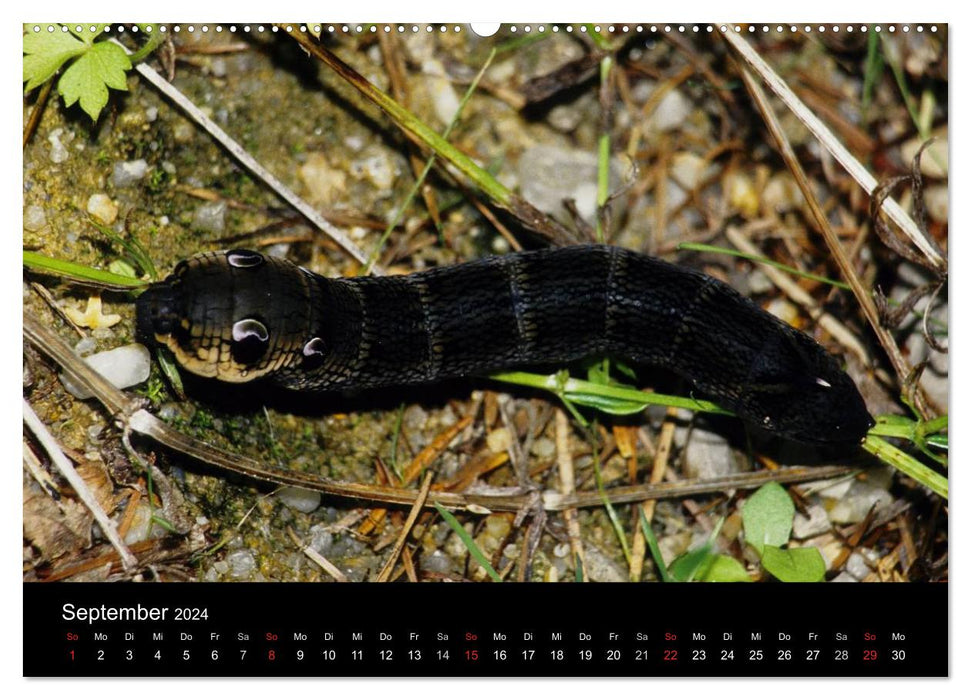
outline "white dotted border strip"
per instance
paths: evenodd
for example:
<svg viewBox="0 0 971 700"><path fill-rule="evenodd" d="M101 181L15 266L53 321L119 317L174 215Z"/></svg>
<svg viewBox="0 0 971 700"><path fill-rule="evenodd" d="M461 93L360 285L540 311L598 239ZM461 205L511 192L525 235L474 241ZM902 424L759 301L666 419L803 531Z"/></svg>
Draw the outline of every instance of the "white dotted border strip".
<svg viewBox="0 0 971 700"><path fill-rule="evenodd" d="M170 27L158 25L158 32L178 34L182 32L206 34L210 32L249 33L307 31L308 27L317 33L367 34L381 31L385 33L454 32L466 31L464 25L432 24L367 24L287 25L279 26L267 24L223 25L219 24L183 25L175 24ZM790 24L760 25L707 25L610 24L592 26L593 31L613 33L712 33L716 31L754 34L783 33L841 33L868 32L871 27L865 24L799 25ZM504 25L512 33L584 33L588 32L588 25L513 25ZM922 34L926 29L936 34L939 25L907 24L872 25L872 31L890 33L915 31ZM105 33L116 34L152 33L156 28L150 24L142 30L135 26L107 25L100 30ZM68 26L51 24L45 25L29 25L33 33L63 31L69 31ZM74 25L77 34L85 31L98 32L99 28L93 25Z"/></svg>

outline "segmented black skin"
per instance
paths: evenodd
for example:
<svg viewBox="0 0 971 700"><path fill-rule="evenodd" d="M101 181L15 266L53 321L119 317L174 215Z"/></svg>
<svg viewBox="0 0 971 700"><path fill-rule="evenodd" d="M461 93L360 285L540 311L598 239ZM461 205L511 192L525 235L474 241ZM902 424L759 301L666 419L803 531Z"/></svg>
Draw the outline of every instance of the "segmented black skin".
<svg viewBox="0 0 971 700"><path fill-rule="evenodd" d="M173 318L187 318L190 329L205 321L206 330L196 334L225 344L233 323L244 318L258 318L270 331L264 359L273 382L301 391L331 391L420 384L517 368L566 364L587 357L608 356L633 364L666 368L689 380L697 396L710 398L747 421L791 440L809 443L858 443L873 423L859 391L834 358L809 337L775 318L727 285L707 275L618 247L586 245L511 254L402 276L327 279L281 260L260 257L261 264L242 268L228 264L227 255L260 255L243 250L204 255L205 264L188 265L139 300L139 324L161 340L171 330ZM313 339L314 353L293 352ZM160 308L168 314L168 322L160 321Z"/></svg>

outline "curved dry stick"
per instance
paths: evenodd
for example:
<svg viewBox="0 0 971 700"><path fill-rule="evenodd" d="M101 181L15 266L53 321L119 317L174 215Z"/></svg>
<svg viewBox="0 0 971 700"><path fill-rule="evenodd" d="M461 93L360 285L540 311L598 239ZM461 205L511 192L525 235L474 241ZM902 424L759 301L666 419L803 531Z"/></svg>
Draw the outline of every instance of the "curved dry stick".
<svg viewBox="0 0 971 700"><path fill-rule="evenodd" d="M797 115L800 120L864 190L869 195L877 188L877 181L867 170L843 145L826 126L793 92L784 81L741 36L736 35L733 25L727 24L727 31L719 32L722 37L766 83L787 107ZM946 269L948 263L935 244L926 237L917 224L894 200L888 199L883 205L883 210L920 249L933 269L937 270Z"/></svg>
<svg viewBox="0 0 971 700"><path fill-rule="evenodd" d="M266 466L254 459L214 447L177 431L144 409L141 400L130 398L105 380L85 363L59 336L33 318L23 317L25 338L57 363L106 407L119 424L180 454L212 466L265 482L299 487L343 498L403 505L413 505L421 497L418 490L377 485L335 481L318 475L279 470ZM850 467L828 466L824 467L789 467L770 472L741 473L719 478L619 487L608 490L605 494L612 504L623 504L652 499L672 498L737 489L754 489L770 481L781 483L822 480L846 475L855 471ZM533 496L517 486L480 492L469 491L462 493L436 492L434 500L447 508L470 510L474 512L498 511L517 512L530 503ZM548 511L603 506L603 495L595 491L566 494L545 490L541 495L543 508Z"/></svg>
<svg viewBox="0 0 971 700"><path fill-rule="evenodd" d="M901 384L905 384L912 368L903 356L892 335L881 322L880 315L870 290L864 287L812 190L807 177L764 92L747 65L739 64L740 73L746 87L762 116L787 166L794 177L812 214L814 220L845 281L849 284L868 322L888 356ZM924 420L932 418L930 403L922 388L918 386L915 395L915 405ZM745 42L728 34L723 35L743 44L751 51Z"/></svg>

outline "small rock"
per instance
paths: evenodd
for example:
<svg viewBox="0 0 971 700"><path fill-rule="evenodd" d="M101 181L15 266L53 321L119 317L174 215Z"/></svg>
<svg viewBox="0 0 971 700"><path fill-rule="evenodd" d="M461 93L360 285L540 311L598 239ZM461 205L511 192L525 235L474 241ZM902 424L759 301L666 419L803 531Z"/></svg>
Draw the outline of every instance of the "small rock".
<svg viewBox="0 0 971 700"><path fill-rule="evenodd" d="M83 359L87 364L98 372L114 386L118 388L125 388L139 384L147 380L150 372L150 354L145 346L135 343L92 355ZM62 373L59 377L66 390L79 399L86 399L92 396L89 392L74 383L66 374Z"/></svg>
<svg viewBox="0 0 971 700"><path fill-rule="evenodd" d="M243 579L251 577L257 568L256 559L253 553L248 550L239 550L228 555L226 560L229 565L231 576L238 579Z"/></svg>
<svg viewBox="0 0 971 700"><path fill-rule="evenodd" d="M831 524L825 509L819 503L813 503L808 506L806 515L799 512L796 513L793 523L792 535L796 539L802 540L819 535L829 531Z"/></svg>
<svg viewBox="0 0 971 700"><path fill-rule="evenodd" d="M277 492L277 496L281 502L290 508L299 512L306 513L310 513L317 509L321 502L321 493L297 487L286 487Z"/></svg>
<svg viewBox="0 0 971 700"><path fill-rule="evenodd" d="M48 136L48 140L51 146L49 154L50 159L53 163L58 164L65 162L68 158L69 154L67 149L60 139L63 132L63 128L58 128L51 131Z"/></svg>
<svg viewBox="0 0 971 700"><path fill-rule="evenodd" d="M691 478L706 479L716 478L738 471L735 457L727 440L721 435L694 427L691 431L691 435L685 448L684 457L684 464L685 474ZM688 429L679 427L676 431L676 440L682 445Z"/></svg>
<svg viewBox="0 0 971 700"><path fill-rule="evenodd" d="M682 187L690 190L696 188L707 174L713 171L711 164L699 155L686 151L681 151L672 156L669 175Z"/></svg>
<svg viewBox="0 0 971 700"><path fill-rule="evenodd" d="M434 59L428 59L421 65L432 101L435 114L442 124L449 124L452 120L459 108L460 100L450 81L445 76L445 70L441 63Z"/></svg>
<svg viewBox="0 0 971 700"><path fill-rule="evenodd" d="M211 61L210 69L213 76L217 78L224 78L228 72L226 60L221 57L216 57Z"/></svg>
<svg viewBox="0 0 971 700"><path fill-rule="evenodd" d="M194 229L215 233L220 233L224 231L225 227L225 217L227 209L227 205L225 201L217 201L213 202L206 202L198 206L194 212L192 225Z"/></svg>
<svg viewBox="0 0 971 700"><path fill-rule="evenodd" d="M547 116L547 120L553 128L562 133L571 133L579 126L583 119L584 115L583 111L574 104L558 104L550 109Z"/></svg>
<svg viewBox="0 0 971 700"><path fill-rule="evenodd" d="M146 503L139 503L135 508L135 512L124 537L124 542L129 545L133 545L146 540L153 536L155 528L152 521L153 511Z"/></svg>
<svg viewBox="0 0 971 700"><path fill-rule="evenodd" d="M174 139L177 144L184 145L192 141L195 134L195 130L192 124L186 120L180 120L175 126L172 133Z"/></svg>
<svg viewBox="0 0 971 700"><path fill-rule="evenodd" d="M150 123L154 122L158 116L158 110L156 106L150 106L146 108L145 114L146 120Z"/></svg>
<svg viewBox="0 0 971 700"><path fill-rule="evenodd" d="M789 174L776 174L770 178L762 192L761 199L761 209L767 215L787 212L802 206L804 199L797 185Z"/></svg>
<svg viewBox="0 0 971 700"><path fill-rule="evenodd" d="M946 131L935 134L935 140L926 147L921 155L920 170L923 175L935 178L945 178L948 174L948 140ZM919 137L915 137L901 145L901 155L908 167L908 171L915 155L925 142Z"/></svg>
<svg viewBox="0 0 971 700"><path fill-rule="evenodd" d="M759 211L759 197L751 178L739 172L734 172L725 178L724 186L730 206L746 218L755 218Z"/></svg>
<svg viewBox="0 0 971 700"><path fill-rule="evenodd" d="M320 153L311 153L304 164L299 169L299 175L308 192L308 199L312 202L327 205L335 204L343 197L346 190L346 176L343 171L333 168L324 154Z"/></svg>
<svg viewBox="0 0 971 700"><path fill-rule="evenodd" d="M128 161L116 162L113 169L112 178L112 182L115 187L122 188L131 186L139 182L148 173L148 165L144 158L132 161Z"/></svg>
<svg viewBox="0 0 971 700"><path fill-rule="evenodd" d="M42 206L36 205L30 205L24 209L23 228L28 231L33 232L41 230L47 226L46 214Z"/></svg>
<svg viewBox="0 0 971 700"><path fill-rule="evenodd" d="M78 342L74 347L75 352L79 355L82 356L88 355L94 352L97 348L97 344L95 340L89 336L87 336L78 341Z"/></svg>
<svg viewBox="0 0 971 700"><path fill-rule="evenodd" d="M853 552L848 558L844 568L846 572L858 580L864 580L872 571L863 556L857 552Z"/></svg>
<svg viewBox="0 0 971 700"><path fill-rule="evenodd" d="M855 578L851 575L844 571L842 572L832 580L832 582L845 583L859 583L859 580Z"/></svg>
<svg viewBox="0 0 971 700"><path fill-rule="evenodd" d="M324 525L317 525L310 527L310 547L323 556L327 557L332 546L334 537L332 532Z"/></svg>
<svg viewBox="0 0 971 700"><path fill-rule="evenodd" d="M780 298L775 298L767 305L766 309L769 313L790 325L796 325L800 315L797 307L791 302L786 299Z"/></svg>
<svg viewBox="0 0 971 700"><path fill-rule="evenodd" d="M105 225L112 225L118 216L118 207L108 195L104 193L97 193L91 195L88 200L86 208L88 213L100 220Z"/></svg>
<svg viewBox="0 0 971 700"><path fill-rule="evenodd" d="M894 500L884 485L868 481L854 481L844 497L835 503L829 512L829 518L832 522L842 524L849 524L861 522L874 506L879 507L889 505Z"/></svg>
<svg viewBox="0 0 971 700"><path fill-rule="evenodd" d="M432 553L420 556L420 562L421 568L428 571L441 574L447 574L451 572L452 568L451 562L447 555L439 549L432 552Z"/></svg>
<svg viewBox="0 0 971 700"><path fill-rule="evenodd" d="M613 561L606 556L596 547L586 542L584 548L585 552L586 572L590 580L597 582L624 582L628 580L627 574Z"/></svg>
<svg viewBox="0 0 971 700"><path fill-rule="evenodd" d="M555 444L553 440L544 436L542 436L534 440L530 448L530 452L537 457L541 459L547 459L552 457L555 453Z"/></svg>
<svg viewBox="0 0 971 700"><path fill-rule="evenodd" d="M511 437L509 431L504 427L491 431L486 437L486 444L493 453L500 454L506 452L511 445Z"/></svg>
<svg viewBox="0 0 971 700"><path fill-rule="evenodd" d="M498 541L502 541L510 532L511 526L509 518L504 515L493 514L486 517L484 531L488 533L491 537Z"/></svg>
<svg viewBox="0 0 971 700"><path fill-rule="evenodd" d="M381 149L372 148L365 151L364 157L352 162L350 166L350 173L356 177L365 179L379 190L385 192L391 189L397 176L398 172L389 154Z"/></svg>
<svg viewBox="0 0 971 700"><path fill-rule="evenodd" d="M564 220L571 219L563 204L565 199L573 199L578 213L588 221L593 221L597 211L596 203L598 162L595 154L589 152L539 144L528 149L520 157L517 174L523 197L541 210L549 212ZM615 192L622 180L619 161L611 160L610 189Z"/></svg>
<svg viewBox="0 0 971 700"><path fill-rule="evenodd" d="M653 113L648 120L647 130L661 133L681 128L690 115L691 111L691 103L685 98L681 92L675 89L670 91L663 97Z"/></svg>

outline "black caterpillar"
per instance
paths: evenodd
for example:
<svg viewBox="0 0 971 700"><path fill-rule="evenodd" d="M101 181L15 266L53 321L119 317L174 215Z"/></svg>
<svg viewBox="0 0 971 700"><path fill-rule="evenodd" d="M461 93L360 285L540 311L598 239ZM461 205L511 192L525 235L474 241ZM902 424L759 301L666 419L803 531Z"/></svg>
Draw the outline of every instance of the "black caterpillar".
<svg viewBox="0 0 971 700"><path fill-rule="evenodd" d="M246 250L204 253L181 262L165 281L152 285L137 301L139 334L169 348L188 372L229 382L244 382L267 376L284 387L305 391L354 390L385 386L420 384L520 367L568 363L585 357L608 356L632 363L665 367L690 381L696 390L750 422L793 441L822 444L858 443L874 423L857 388L832 357L811 338L769 315L729 286L709 276L621 248L587 245L512 254L403 276L327 279L281 259Z"/></svg>

